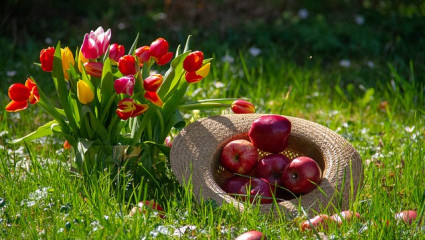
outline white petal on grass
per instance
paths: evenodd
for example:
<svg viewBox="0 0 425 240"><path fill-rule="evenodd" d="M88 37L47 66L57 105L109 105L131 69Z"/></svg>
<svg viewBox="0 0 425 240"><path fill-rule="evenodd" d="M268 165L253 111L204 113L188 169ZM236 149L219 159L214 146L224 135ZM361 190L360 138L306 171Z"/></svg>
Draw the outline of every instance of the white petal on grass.
<svg viewBox="0 0 425 240"><path fill-rule="evenodd" d="M193 231L197 229L197 226L191 225L188 225L175 229L173 234L171 235L181 237L188 232L189 232Z"/></svg>
<svg viewBox="0 0 425 240"><path fill-rule="evenodd" d="M307 19L309 17L309 13L307 9L303 8L299 10L298 13L298 17L301 19Z"/></svg>
<svg viewBox="0 0 425 240"><path fill-rule="evenodd" d="M262 50L256 47L251 47L249 50L249 52L252 56L257 57L260 53L261 55Z"/></svg>
<svg viewBox="0 0 425 240"><path fill-rule="evenodd" d="M0 132L0 137L2 137L8 134L9 132L6 130Z"/></svg>
<svg viewBox="0 0 425 240"><path fill-rule="evenodd" d="M170 229L166 226L161 225L157 227L149 233L152 237L158 237L160 233L161 234L166 235L170 235L171 233Z"/></svg>
<svg viewBox="0 0 425 240"><path fill-rule="evenodd" d="M225 84L219 81L214 81L216 82L213 82L214 87L217 88L221 88L225 87Z"/></svg>

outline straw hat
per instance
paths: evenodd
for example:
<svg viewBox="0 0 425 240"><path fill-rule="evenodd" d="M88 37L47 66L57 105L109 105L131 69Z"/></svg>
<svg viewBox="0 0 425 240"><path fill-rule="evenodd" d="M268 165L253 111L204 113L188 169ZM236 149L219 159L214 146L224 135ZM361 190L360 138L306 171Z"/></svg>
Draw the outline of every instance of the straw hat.
<svg viewBox="0 0 425 240"><path fill-rule="evenodd" d="M279 211L289 214L297 214L300 206L308 213L319 212L327 207L328 212L333 212L334 207L347 208L350 201L354 199L363 175L362 162L358 153L348 141L328 128L310 121L294 117L284 116L290 120L292 127L288 146L283 153L291 159L302 155L312 157L322 169L323 177L319 185L322 190L316 189L300 197L278 203ZM232 114L205 118L194 122L185 127L175 139L171 150L170 159L172 171L181 184L192 183L194 193L198 198L211 199L220 204L227 202L232 204L241 211L245 210L243 204L223 191L220 186L232 175L221 167L219 161L222 148L230 141L236 139L248 139L248 133L253 121L263 115L259 114ZM276 211L276 204L262 204L260 208L262 212ZM268 153L259 153L263 156Z"/></svg>

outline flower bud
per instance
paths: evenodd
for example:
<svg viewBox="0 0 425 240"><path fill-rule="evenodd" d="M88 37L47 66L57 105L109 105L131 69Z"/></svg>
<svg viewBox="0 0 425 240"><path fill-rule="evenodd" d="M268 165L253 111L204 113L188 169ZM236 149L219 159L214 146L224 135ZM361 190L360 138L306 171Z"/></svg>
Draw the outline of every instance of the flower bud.
<svg viewBox="0 0 425 240"><path fill-rule="evenodd" d="M149 61L150 59L149 46L144 46L140 47L135 50L135 54L138 58L138 60L139 66L143 66L144 63Z"/></svg>
<svg viewBox="0 0 425 240"><path fill-rule="evenodd" d="M82 104L86 104L92 102L94 98L94 94L93 91L89 85L84 81L83 80L79 80L77 83L77 95L78 99Z"/></svg>
<svg viewBox="0 0 425 240"><path fill-rule="evenodd" d="M53 67L53 62L55 50L53 47L49 47L46 49L42 49L40 53L40 61L42 70L47 72L51 72Z"/></svg>
<svg viewBox="0 0 425 240"><path fill-rule="evenodd" d="M68 70L70 69L70 65L74 66L75 62L74 57L71 51L68 47L61 49L61 56L63 71L64 76L65 80L69 80Z"/></svg>
<svg viewBox="0 0 425 240"><path fill-rule="evenodd" d="M118 62L118 67L120 71L123 75L134 75L136 72L136 64L134 56L130 55L125 55L120 58Z"/></svg>
<svg viewBox="0 0 425 240"><path fill-rule="evenodd" d="M185 60L183 62L183 68L188 72L194 72L200 69L202 66L204 58L203 53L200 51L195 51L186 56Z"/></svg>
<svg viewBox="0 0 425 240"><path fill-rule="evenodd" d="M103 63L99 62L88 62L84 63L85 70L87 74L93 77L97 77L98 78L102 77Z"/></svg>
<svg viewBox="0 0 425 240"><path fill-rule="evenodd" d="M143 82L144 89L147 91L156 92L159 88L163 82L163 76L160 74L154 74L146 78Z"/></svg>
<svg viewBox="0 0 425 240"><path fill-rule="evenodd" d="M255 113L255 108L253 104L247 101L243 100L236 100L231 104L231 108L234 113L239 114L251 113Z"/></svg>
<svg viewBox="0 0 425 240"><path fill-rule="evenodd" d="M123 45L120 45L116 43L114 43L110 46L109 51L109 58L113 60L114 62L118 62L121 57L124 56L125 52L125 49Z"/></svg>

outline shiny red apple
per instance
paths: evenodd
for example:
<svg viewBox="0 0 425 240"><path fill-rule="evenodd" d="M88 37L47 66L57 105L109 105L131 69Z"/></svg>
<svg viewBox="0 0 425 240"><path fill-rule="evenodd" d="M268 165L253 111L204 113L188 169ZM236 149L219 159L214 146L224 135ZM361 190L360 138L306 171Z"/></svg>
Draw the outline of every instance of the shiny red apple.
<svg viewBox="0 0 425 240"><path fill-rule="evenodd" d="M251 126L250 130L248 134L250 139L254 146L261 150L266 152L277 153L282 152L288 145L288 139L290 134L291 128L291 122L286 118L282 116L278 115L266 115L260 117L253 122Z"/></svg>
<svg viewBox="0 0 425 240"><path fill-rule="evenodd" d="M258 200L259 198L261 204L268 203L272 203L273 201L273 197L275 190L274 186L270 184L269 180L258 178L252 178L244 184L240 189L238 194L241 194L242 199L245 200L249 193L251 203Z"/></svg>
<svg viewBox="0 0 425 240"><path fill-rule="evenodd" d="M282 178L283 171L288 164L289 164L291 160L285 156L281 154L271 154L261 159L257 164L255 168L255 176L259 178L263 178L268 180L271 183L277 185L282 185L281 176Z"/></svg>
<svg viewBox="0 0 425 240"><path fill-rule="evenodd" d="M355 217L359 219L361 216L359 213L355 212L355 213L351 211L348 210L338 213L331 216L331 219L339 225L341 225L344 221L349 222Z"/></svg>
<svg viewBox="0 0 425 240"><path fill-rule="evenodd" d="M402 211L394 215L397 220L401 220L408 224L412 224L416 219L417 217L417 212L413 210L404 210L406 211Z"/></svg>
<svg viewBox="0 0 425 240"><path fill-rule="evenodd" d="M253 230L244 233L238 236L235 240L267 240L266 236L261 232Z"/></svg>
<svg viewBox="0 0 425 240"><path fill-rule="evenodd" d="M320 167L318 165L312 158L303 156L293 159L286 167L283 172L281 180L284 187L290 191L295 194L304 194L309 192L316 188L320 182L322 176Z"/></svg>
<svg viewBox="0 0 425 240"><path fill-rule="evenodd" d="M232 173L247 174L251 172L257 164L258 160L258 151L256 147L254 147L252 143L246 140L242 139L237 139L239 140L234 140L225 145L222 151L220 161L222 166L228 171Z"/></svg>
<svg viewBox="0 0 425 240"><path fill-rule="evenodd" d="M328 215L324 214L320 214L310 219L303 222L301 226L302 231L309 230L313 228L320 228L320 227L325 229L327 228L327 224L330 219Z"/></svg>
<svg viewBox="0 0 425 240"><path fill-rule="evenodd" d="M222 188L226 193L233 194L238 194L241 187L250 179L247 177L237 176L233 176L226 180L222 186Z"/></svg>

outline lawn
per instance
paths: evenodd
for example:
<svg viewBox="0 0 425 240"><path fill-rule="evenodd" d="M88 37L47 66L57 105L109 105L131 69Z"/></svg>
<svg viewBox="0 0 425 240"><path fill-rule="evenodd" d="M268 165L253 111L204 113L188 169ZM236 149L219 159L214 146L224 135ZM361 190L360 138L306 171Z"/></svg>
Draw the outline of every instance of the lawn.
<svg viewBox="0 0 425 240"><path fill-rule="evenodd" d="M139 20L158 19L156 14L119 18L126 10L113 12L92 24L84 23L82 29L68 21L57 21L58 26L48 27L40 24L40 29L53 29L49 34L35 30L22 39L0 34L0 41L5 47L0 50L1 106L8 104L7 88L14 82L23 82L29 74L42 80L51 97L55 97L54 88L49 76L32 63L37 62L40 49L47 47L45 38L49 36L52 45L60 40L74 47L81 45L83 34L103 24L112 24L113 41L122 41L128 49L137 32L146 32L146 43L160 36L169 37L171 51L184 42L186 34L193 34L192 46L205 52L206 56L214 58L210 74L200 82L190 86L187 96L191 99L247 97L256 107L256 112L287 115L311 120L329 128L347 139L360 154L364 168L364 179L356 197L350 204L350 210L357 211L362 217L339 227L332 225L327 229L303 232L300 227L302 222L311 217L300 211L298 216L261 214L257 206L246 203L247 211L240 212L230 205L213 202L206 199L195 200L191 184L180 186L168 166L159 187L145 179L137 186L128 188L126 181L116 186L107 171L84 177L70 170L70 151L63 149L63 139L57 136L48 137L24 144L10 144L10 140L26 135L51 118L35 104L18 113L7 113L2 106L0 110L0 239L40 238L149 239L233 239L240 234L249 230L261 231L270 239L425 239L425 227L417 221L410 225L396 220L393 215L403 210L416 210L422 222L425 209L425 119L424 40L417 36L419 28L424 27L424 16L406 6L399 5L391 11L382 5L376 12L370 7L359 8L359 14L352 14L353 10L346 6L333 15L306 0L310 14L304 19L305 14L294 9L287 10L270 26L266 20L250 21L245 29L230 26L223 35L213 30L208 34L196 27L176 33L172 30L158 30ZM165 219L150 212L129 216L130 211L138 201L154 199L165 209ZM210 111L183 111L187 123L209 116L232 113L229 108ZM124 31L111 23L116 18L128 24L134 19L135 24ZM328 206L319 213L330 214L344 210ZM150 4L150 11L155 12L158 6ZM96 15L87 15L88 20L97 19ZM57 30L64 25L68 30Z"/></svg>

